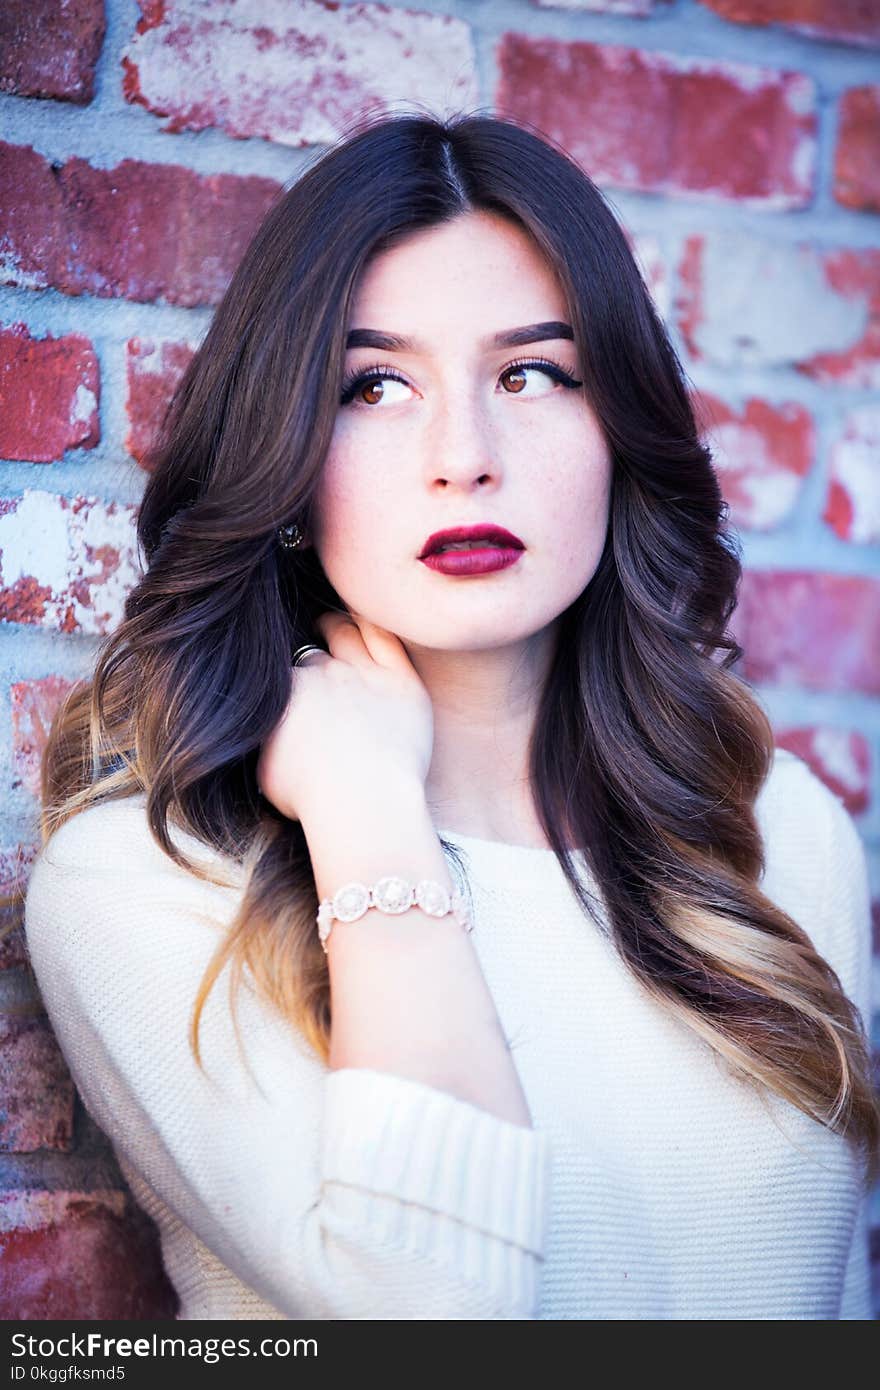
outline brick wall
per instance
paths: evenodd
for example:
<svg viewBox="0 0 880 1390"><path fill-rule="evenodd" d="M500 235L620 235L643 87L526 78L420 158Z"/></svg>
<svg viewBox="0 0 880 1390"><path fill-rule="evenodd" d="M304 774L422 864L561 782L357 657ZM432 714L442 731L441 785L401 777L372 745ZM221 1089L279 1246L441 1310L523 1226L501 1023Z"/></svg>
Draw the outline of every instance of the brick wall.
<svg viewBox="0 0 880 1390"><path fill-rule="evenodd" d="M0 11L0 600L0 687L8 713L1 749L0 881L25 881L35 850L39 755L53 710L70 683L88 671L102 636L113 629L137 570L133 526L157 415L207 324L237 259L268 203L352 119L372 109L491 109L530 121L567 146L611 197L684 360L743 543L746 572L737 624L745 665L782 743L803 756L850 809L865 839L880 938L880 412L880 83L880 0L426 0L420 7L297 0L7 0ZM135 1211L104 1139L84 1113L42 1011L19 931L0 950L0 1243L6 1260L0 1317L162 1317L173 1307L150 1226ZM880 1193L874 1196L874 1242L880 1267Z"/></svg>

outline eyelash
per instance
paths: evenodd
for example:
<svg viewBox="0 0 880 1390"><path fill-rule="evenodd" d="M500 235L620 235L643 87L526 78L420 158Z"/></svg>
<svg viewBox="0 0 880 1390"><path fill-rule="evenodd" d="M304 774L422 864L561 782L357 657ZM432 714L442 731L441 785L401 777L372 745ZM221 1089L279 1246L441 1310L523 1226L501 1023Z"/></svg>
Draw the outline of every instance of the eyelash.
<svg viewBox="0 0 880 1390"><path fill-rule="evenodd" d="M392 379L408 384L403 376L387 364L378 363L371 367L359 370L349 375L343 383L341 391L340 404L344 406L351 402L358 388L368 382L378 379ZM560 363L549 357L542 358L520 358L506 365L498 375L503 376L517 368L530 367L547 370L547 374L568 389L576 389L584 384L570 375Z"/></svg>

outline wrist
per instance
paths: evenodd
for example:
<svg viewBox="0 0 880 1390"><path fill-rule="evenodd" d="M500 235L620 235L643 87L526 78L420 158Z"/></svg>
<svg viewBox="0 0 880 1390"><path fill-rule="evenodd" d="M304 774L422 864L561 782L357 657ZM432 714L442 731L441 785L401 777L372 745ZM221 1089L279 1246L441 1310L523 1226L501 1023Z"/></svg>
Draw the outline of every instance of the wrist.
<svg viewBox="0 0 880 1390"><path fill-rule="evenodd" d="M367 829L375 817L378 824L393 824L413 818L431 820L425 788L417 777L396 773L368 780L360 776L327 782L313 790L304 800L299 818L306 836L322 834L326 828Z"/></svg>
<svg viewBox="0 0 880 1390"><path fill-rule="evenodd" d="M453 883L442 846L430 814L424 788L403 782L346 794L323 807L311 806L302 820L319 899L332 898L345 883L356 881L369 885L390 875L416 881L429 878L450 887Z"/></svg>
<svg viewBox="0 0 880 1390"><path fill-rule="evenodd" d="M332 899L327 897L320 902L317 918L318 932L326 954L328 937L337 921L347 924L360 920L374 906L386 917L401 916L414 906L419 908L426 916L437 919L451 916L467 933L472 930L470 911L460 891L433 880L422 879L415 883L391 874L369 884L352 881L338 888Z"/></svg>

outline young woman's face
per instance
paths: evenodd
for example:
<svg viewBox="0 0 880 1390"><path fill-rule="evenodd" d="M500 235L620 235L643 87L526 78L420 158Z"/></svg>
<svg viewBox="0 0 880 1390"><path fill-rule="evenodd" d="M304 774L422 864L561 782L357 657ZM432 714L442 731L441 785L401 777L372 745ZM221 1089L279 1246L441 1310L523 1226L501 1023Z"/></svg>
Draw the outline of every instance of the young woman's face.
<svg viewBox="0 0 880 1390"><path fill-rule="evenodd" d="M546 260L525 232L500 216L480 211L414 234L367 265L356 293L350 327L407 339L406 350L354 345L346 353L347 382L315 502L311 538L326 575L350 611L397 634L403 641L429 648L474 651L527 639L547 627L573 602L593 576L604 545L608 519L611 465L607 445L582 389L563 382L581 380L575 345L559 325L571 324L565 298ZM429 536L439 530L486 523L505 527L524 547L513 565L475 576L432 571L419 557ZM492 338L534 325L543 325L526 345L497 346Z"/></svg>

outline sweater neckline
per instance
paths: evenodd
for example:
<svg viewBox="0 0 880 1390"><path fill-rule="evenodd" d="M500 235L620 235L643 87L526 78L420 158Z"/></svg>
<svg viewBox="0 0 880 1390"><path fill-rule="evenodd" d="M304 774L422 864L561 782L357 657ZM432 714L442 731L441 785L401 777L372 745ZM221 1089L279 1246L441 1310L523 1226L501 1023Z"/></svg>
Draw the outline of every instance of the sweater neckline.
<svg viewBox="0 0 880 1390"><path fill-rule="evenodd" d="M463 868L466 874L474 873L475 880L492 885L495 891L512 890L518 895L533 893L545 898L549 894L567 902L570 890L567 878L554 850L548 847L525 846L461 833L445 827L436 827L440 837L462 851L466 858ZM579 878L589 884L593 883L594 877L583 851L572 851L572 858Z"/></svg>
<svg viewBox="0 0 880 1390"><path fill-rule="evenodd" d="M546 847L521 845L506 841L492 840L456 831L448 828L438 827L437 832L442 838L468 846L472 845L489 851L509 854L516 853L556 858L555 852L552 848Z"/></svg>

